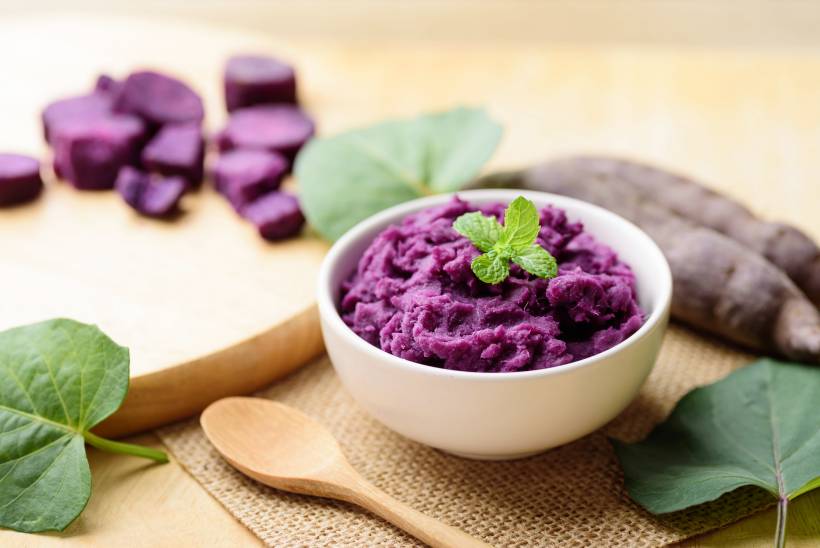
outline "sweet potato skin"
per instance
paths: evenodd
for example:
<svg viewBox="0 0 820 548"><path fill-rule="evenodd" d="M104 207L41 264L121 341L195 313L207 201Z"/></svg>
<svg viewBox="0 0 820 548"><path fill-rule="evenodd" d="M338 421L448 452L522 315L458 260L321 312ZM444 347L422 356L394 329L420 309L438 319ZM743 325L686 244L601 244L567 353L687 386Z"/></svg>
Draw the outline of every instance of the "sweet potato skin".
<svg viewBox="0 0 820 548"><path fill-rule="evenodd" d="M618 179L616 174L599 170L585 162L574 158L544 163L528 170L491 175L478 182L477 186L488 187L500 186L550 192L570 196L602 206L632 221L648 233L659 245L670 263L674 285L672 311L674 317L693 326L719 335L753 350L771 353L810 363L820 363L820 313L786 274L761 255L711 228L704 227L649 199L633 186Z"/></svg>
<svg viewBox="0 0 820 548"><path fill-rule="evenodd" d="M574 164L577 168L615 184L626 184L632 186L643 196L698 224L711 228L728 236L765 257L787 274L816 306L820 306L820 249L812 239L795 227L782 223L765 221L758 218L746 207L728 197L714 191L688 177L636 161L604 156L580 156L564 160Z"/></svg>

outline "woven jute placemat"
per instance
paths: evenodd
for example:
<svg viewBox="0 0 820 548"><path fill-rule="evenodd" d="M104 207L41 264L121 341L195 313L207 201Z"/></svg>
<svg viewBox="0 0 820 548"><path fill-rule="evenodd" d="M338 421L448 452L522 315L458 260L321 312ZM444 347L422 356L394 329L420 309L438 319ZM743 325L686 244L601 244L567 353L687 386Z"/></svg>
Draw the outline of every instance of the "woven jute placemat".
<svg viewBox="0 0 820 548"><path fill-rule="evenodd" d="M380 489L422 511L497 546L661 546L716 528L764 508L769 500L759 489L740 489L718 501L666 516L652 516L630 501L623 487L621 471L607 437L638 441L669 413L677 400L691 388L715 381L753 358L673 324L669 329L656 367L634 402L617 418L601 430L575 442L531 458L501 462L471 461L446 454L400 437L370 418L342 388L327 358L322 358L257 395L298 407L327 426L339 440L352 465ZM419 543L383 521L348 504L278 492L244 477L226 464L207 441L196 419L159 430L160 437L184 467L238 519L269 546L413 546Z"/></svg>

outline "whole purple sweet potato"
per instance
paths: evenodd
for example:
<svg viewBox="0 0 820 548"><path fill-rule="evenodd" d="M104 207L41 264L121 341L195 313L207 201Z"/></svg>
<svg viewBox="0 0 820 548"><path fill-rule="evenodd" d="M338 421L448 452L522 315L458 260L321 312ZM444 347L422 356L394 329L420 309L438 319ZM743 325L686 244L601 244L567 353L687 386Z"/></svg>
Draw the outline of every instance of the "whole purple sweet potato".
<svg viewBox="0 0 820 548"><path fill-rule="evenodd" d="M149 170L168 176L180 176L186 179L190 185L194 187L199 186L203 178L204 150L204 139L199 124L193 123L186 124L171 124L164 126L142 151L142 164Z"/></svg>
<svg viewBox="0 0 820 548"><path fill-rule="evenodd" d="M130 166L121 169L116 181L116 190L123 198L125 202L142 215L153 217L164 217L178 210L178 203L188 187L187 181L183 178L176 176L168 177L142 172Z"/></svg>
<svg viewBox="0 0 820 548"><path fill-rule="evenodd" d="M295 72L291 66L271 57L255 55L240 55L229 58L224 73L224 88L227 111L231 112L241 108L262 104L288 103L297 104Z"/></svg>
<svg viewBox="0 0 820 548"><path fill-rule="evenodd" d="M220 156L213 166L213 176L216 189L225 196L234 208L238 211L261 196L278 188L288 169L288 161L282 156L276 153L260 150L243 150L239 149L227 152Z"/></svg>
<svg viewBox="0 0 820 548"><path fill-rule="evenodd" d="M70 122L78 120L85 120L110 116L113 110L113 100L107 93L95 92L90 94L77 96L55 101L46 106L41 115L42 119L44 137L47 143L51 144L52 140L51 136L54 126L63 122Z"/></svg>
<svg viewBox="0 0 820 548"><path fill-rule="evenodd" d="M314 135L314 122L298 107L287 105L261 105L237 110L232 114L226 127L216 138L221 152L238 148L267 150L279 153L292 162L299 150Z"/></svg>
<svg viewBox="0 0 820 548"><path fill-rule="evenodd" d="M6 154L0 153L0 206L5 206L19 204L35 199L42 192L43 182L40 173L40 162L32 157L15 154Z"/></svg>
<svg viewBox="0 0 820 548"><path fill-rule="evenodd" d="M204 110L201 98L187 85L179 80L153 71L139 71L128 76L116 98L114 105L114 111L139 116L150 126L155 128L166 124L177 123L201 123L204 117Z"/></svg>
<svg viewBox="0 0 820 548"><path fill-rule="evenodd" d="M54 126L52 141L54 149L54 170L59 177L72 183L76 188L86 190L111 189L122 166L135 164L138 160L139 150L144 142L146 130L144 125L139 118L123 115L116 116L112 116L64 121Z"/></svg>
<svg viewBox="0 0 820 548"><path fill-rule="evenodd" d="M297 199L293 196L279 191L274 191L245 206L241 212L242 216L256 226L260 235L267 240L276 240L298 235L305 221Z"/></svg>
<svg viewBox="0 0 820 548"><path fill-rule="evenodd" d="M761 254L716 230L698 223L648 196L607 163L587 158L565 158L551 161L524 170L487 175L473 185L484 187L508 187L562 194L590 202L606 208L637 224L655 240L670 263L673 277L672 314L675 318L738 343L756 351L771 352L794 360L820 364L820 312L786 274Z"/></svg>

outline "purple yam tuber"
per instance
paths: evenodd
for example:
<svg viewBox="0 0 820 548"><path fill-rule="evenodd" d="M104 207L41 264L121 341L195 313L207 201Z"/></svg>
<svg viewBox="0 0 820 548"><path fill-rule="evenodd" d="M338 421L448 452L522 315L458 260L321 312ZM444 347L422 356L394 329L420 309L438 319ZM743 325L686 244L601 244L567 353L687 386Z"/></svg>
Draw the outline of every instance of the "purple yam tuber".
<svg viewBox="0 0 820 548"><path fill-rule="evenodd" d="M299 150L314 134L314 125L310 118L298 107L285 105L261 105L237 110L231 116L227 125L217 138L219 149L225 151L238 148L249 149L260 149L280 153L292 162Z"/></svg>
<svg viewBox="0 0 820 548"><path fill-rule="evenodd" d="M226 197L235 210L239 211L245 206L267 193L278 189L288 169L288 162L284 157L276 153L260 150L240 150L228 151L219 157L213 168L213 176L216 189Z"/></svg>
<svg viewBox="0 0 820 548"><path fill-rule="evenodd" d="M276 240L298 235L305 221L297 199L293 196L279 191L274 191L260 198L244 207L241 213L243 217L255 225L260 235L267 240Z"/></svg>
<svg viewBox="0 0 820 548"><path fill-rule="evenodd" d="M54 126L60 123L108 117L112 113L113 105L111 97L104 93L95 92L90 94L67 98L50 103L42 112L43 134L47 143L51 144Z"/></svg>
<svg viewBox="0 0 820 548"><path fill-rule="evenodd" d="M204 141L201 128L198 124L171 124L164 126L143 150L141 158L144 166L150 170L168 176L180 176L186 179L192 187L199 186L203 178L204 162Z"/></svg>
<svg viewBox="0 0 820 548"><path fill-rule="evenodd" d="M672 311L674 317L696 327L719 335L754 350L773 353L807 363L820 363L820 313L785 273L761 255L727 236L707 227L699 225L649 198L632 185L622 183L616 174L600 171L592 162L571 158L544 163L527 170L490 175L478 181L477 187L509 187L563 194L593 203L606 208L632 221L644 230L656 241L670 263L674 284Z"/></svg>
<svg viewBox="0 0 820 548"><path fill-rule="evenodd" d="M187 181L183 178L176 176L166 177L159 175L142 172L130 166L125 166L120 172L116 181L116 190L123 198L125 202L142 215L153 217L165 217L177 211L179 202L188 187Z"/></svg>
<svg viewBox="0 0 820 548"><path fill-rule="evenodd" d="M140 119L130 116L119 115L99 118L77 119L62 122L54 127L53 139L54 155L54 170L59 177L70 182L78 189L87 190L109 189L113 187L118 173L123 166L135 164L138 160L139 152L145 137L145 128Z"/></svg>
<svg viewBox="0 0 820 548"><path fill-rule="evenodd" d="M43 188L43 183L40 172L40 162L32 157L15 154L8 154L0 153L0 206L6 206L18 204L33 200L39 195Z"/></svg>
<svg viewBox="0 0 820 548"><path fill-rule="evenodd" d="M134 72L125 80L114 104L115 111L134 115L140 117L153 128L172 123L201 123L204 117L204 110L202 100L189 86L177 79L152 71Z"/></svg>
<svg viewBox="0 0 820 548"><path fill-rule="evenodd" d="M803 232L790 225L758 219L751 211L741 204L702 185L692 179L646 164L610 157L582 156L572 159L578 163L583 163L585 171L608 180L612 184L624 184L632 186L645 197L700 225L711 228L728 236L765 257L785 272L804 292L816 306L820 306L820 247Z"/></svg>
<svg viewBox="0 0 820 548"><path fill-rule="evenodd" d="M240 55L229 58L224 73L224 90L227 110L231 112L237 109L262 104L290 103L297 104L296 83L295 72L291 66L276 59L268 57L255 55Z"/></svg>

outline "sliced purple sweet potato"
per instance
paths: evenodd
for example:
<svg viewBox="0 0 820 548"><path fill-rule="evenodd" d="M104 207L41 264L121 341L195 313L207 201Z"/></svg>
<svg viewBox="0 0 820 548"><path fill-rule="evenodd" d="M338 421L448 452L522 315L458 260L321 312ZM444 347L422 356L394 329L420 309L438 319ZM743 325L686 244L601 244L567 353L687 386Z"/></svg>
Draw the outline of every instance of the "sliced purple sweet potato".
<svg viewBox="0 0 820 548"><path fill-rule="evenodd" d="M166 124L192 123L201 123L204 117L204 110L202 100L189 86L177 79L152 71L141 71L130 74L123 84L114 104L115 111L134 115L140 117L154 129Z"/></svg>
<svg viewBox="0 0 820 548"><path fill-rule="evenodd" d="M113 110L113 100L107 93L94 92L94 93L67 98L50 103L42 112L42 119L44 136L47 143L51 144L54 126L60 123L99 118L110 116Z"/></svg>
<svg viewBox="0 0 820 548"><path fill-rule="evenodd" d="M224 74L224 88L227 111L232 112L238 109L263 104L290 103L297 104L296 79L294 69L289 65L271 57L255 55L239 55L230 58L227 63Z"/></svg>
<svg viewBox="0 0 820 548"><path fill-rule="evenodd" d="M100 74L97 79L95 85L95 92L107 95L113 99L118 95L122 88L123 82L116 79L107 74Z"/></svg>
<svg viewBox="0 0 820 548"><path fill-rule="evenodd" d="M238 211L261 196L278 188L288 169L288 161L278 153L259 150L239 150L228 151L218 158L213 167L213 178L217 190L225 196L234 208Z"/></svg>
<svg viewBox="0 0 820 548"><path fill-rule="evenodd" d="M180 200L188 187L188 183L184 178L177 176L166 177L156 174L148 174L127 165L121 169L116 181L116 190L123 198L125 202L142 215L153 217L165 217L177 211Z"/></svg>
<svg viewBox="0 0 820 548"><path fill-rule="evenodd" d="M260 149L280 153L292 162L299 150L314 134L314 122L298 107L287 105L261 105L237 110L231 116L227 125L217 136L218 145L221 151L236 149Z"/></svg>
<svg viewBox="0 0 820 548"><path fill-rule="evenodd" d="M54 152L54 170L59 177L70 182L78 189L89 190L109 189L113 187L120 169L124 166L137 163L146 132L145 126L139 118L125 115L111 116L64 121L54 126L52 141Z"/></svg>
<svg viewBox="0 0 820 548"><path fill-rule="evenodd" d="M201 128L197 122L186 124L171 124L164 126L142 151L142 164L149 170L168 176L180 176L186 179L192 187L199 186L203 178L204 150L204 141Z"/></svg>
<svg viewBox="0 0 820 548"><path fill-rule="evenodd" d="M305 221L304 217L296 197L279 191L275 191L265 195L244 207L241 212L242 216L255 225L260 235L267 240L276 240L295 236L300 232Z"/></svg>
<svg viewBox="0 0 820 548"><path fill-rule="evenodd" d="M39 195L43 188L43 183L40 172L40 164L37 159L27 156L16 154L6 154L0 153L0 206L6 206L18 204L33 200Z"/></svg>

